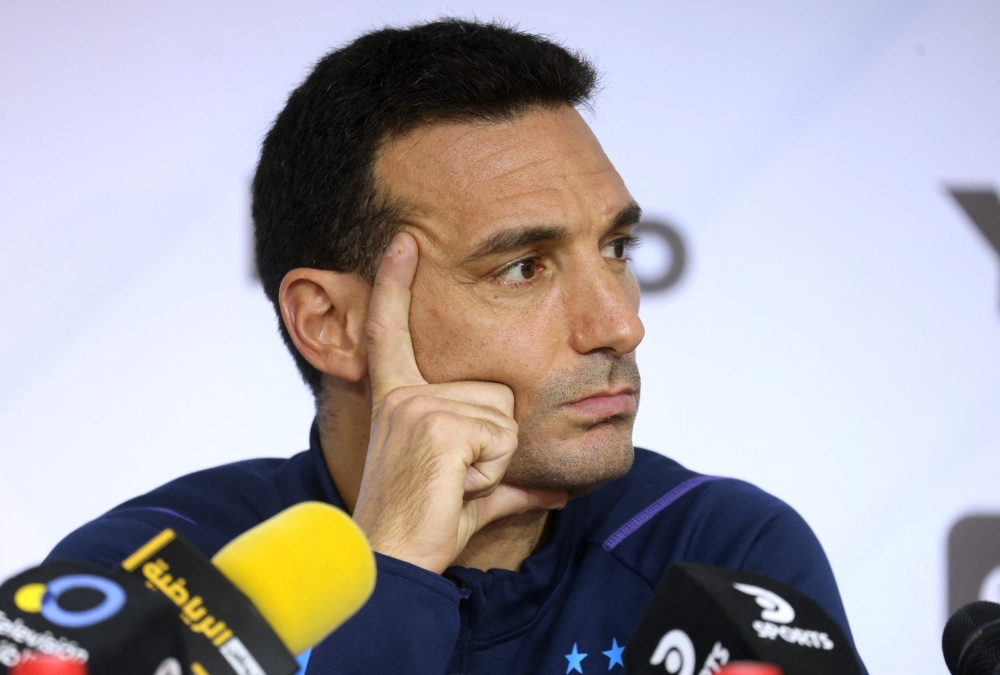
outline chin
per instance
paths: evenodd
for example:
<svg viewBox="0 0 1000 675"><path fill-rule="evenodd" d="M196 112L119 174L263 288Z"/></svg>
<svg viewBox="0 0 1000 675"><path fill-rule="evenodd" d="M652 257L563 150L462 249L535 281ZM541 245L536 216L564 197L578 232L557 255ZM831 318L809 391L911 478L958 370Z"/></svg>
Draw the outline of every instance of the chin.
<svg viewBox="0 0 1000 675"><path fill-rule="evenodd" d="M634 450L631 437L631 420L626 424L609 422L596 425L573 438L548 438L523 434L503 481L524 487L547 489L568 490L571 498L581 496L625 475L630 469L634 460Z"/></svg>

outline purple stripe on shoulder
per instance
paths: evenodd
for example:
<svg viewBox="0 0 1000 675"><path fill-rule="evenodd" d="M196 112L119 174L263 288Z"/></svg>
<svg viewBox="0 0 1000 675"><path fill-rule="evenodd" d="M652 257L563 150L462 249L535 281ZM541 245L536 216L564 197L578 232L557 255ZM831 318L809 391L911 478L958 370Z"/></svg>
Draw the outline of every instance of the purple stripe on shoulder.
<svg viewBox="0 0 1000 675"><path fill-rule="evenodd" d="M179 518L188 522L196 525L197 523L189 518L178 513L170 509L161 507L140 507L145 509L159 512L163 513Z"/></svg>
<svg viewBox="0 0 1000 675"><path fill-rule="evenodd" d="M691 490L705 483L722 479L725 477L701 475L691 478L676 486L632 518L616 531L602 544L602 548L609 552L660 512Z"/></svg>

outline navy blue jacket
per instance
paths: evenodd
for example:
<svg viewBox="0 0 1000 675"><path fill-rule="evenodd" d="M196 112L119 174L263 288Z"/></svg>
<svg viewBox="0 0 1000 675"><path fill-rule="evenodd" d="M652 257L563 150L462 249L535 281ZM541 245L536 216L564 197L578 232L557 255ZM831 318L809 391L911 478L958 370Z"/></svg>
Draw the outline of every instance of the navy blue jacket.
<svg viewBox="0 0 1000 675"><path fill-rule="evenodd" d="M563 511L554 512L548 541L515 572L451 567L441 576L387 556L377 555L377 584L371 600L353 617L311 652L306 675L405 673L418 675L539 673L557 675L622 671L621 648L626 645L667 567L674 561L687 561L758 572L793 585L819 603L851 635L832 572L819 542L803 519L791 507L747 482L699 475L658 454L637 448L634 466L626 476L569 503ZM165 527L175 528L210 557L232 538L297 502L315 499L345 508L326 467L314 425L310 449L287 459L259 459L240 462L187 475L119 506L67 536L48 558L75 558L113 567Z"/></svg>

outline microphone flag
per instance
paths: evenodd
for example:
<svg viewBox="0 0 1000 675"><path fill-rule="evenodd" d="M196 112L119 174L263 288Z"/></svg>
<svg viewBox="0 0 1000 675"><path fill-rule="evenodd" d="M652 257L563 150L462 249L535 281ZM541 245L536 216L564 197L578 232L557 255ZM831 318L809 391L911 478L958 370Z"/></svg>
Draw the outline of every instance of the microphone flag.
<svg viewBox="0 0 1000 675"><path fill-rule="evenodd" d="M292 675L298 671L299 664L272 628L249 599L203 554L193 545L171 529L166 529L141 547L122 563L123 570L150 590L169 600L184 627L183 634L192 675Z"/></svg>

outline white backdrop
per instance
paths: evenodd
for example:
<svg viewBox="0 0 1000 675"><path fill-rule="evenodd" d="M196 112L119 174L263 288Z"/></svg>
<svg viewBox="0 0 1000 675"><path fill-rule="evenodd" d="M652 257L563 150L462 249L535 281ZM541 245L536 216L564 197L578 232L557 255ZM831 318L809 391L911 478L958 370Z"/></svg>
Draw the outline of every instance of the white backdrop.
<svg viewBox="0 0 1000 675"><path fill-rule="evenodd" d="M673 221L686 241L690 263L680 285L644 299L641 315L648 331L639 355L645 385L635 439L700 471L748 478L803 512L829 552L861 652L873 673L944 673L938 642L946 614L945 538L953 521L966 513L1000 513L1000 271L997 254L945 191L945 185L1000 187L1000 3L995 0L886 0L600 3L530 1L114 3L7 0L0 4L0 578L40 560L63 535L117 503L183 473L243 457L290 455L306 446L312 403L277 335L270 307L251 278L247 189L261 137L291 89L321 54L367 28L452 13L505 18L582 48L604 67L608 81L592 122L607 152L648 214ZM652 246L636 260L640 270L656 257Z"/></svg>

